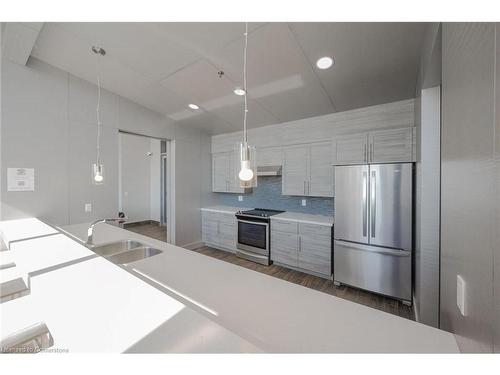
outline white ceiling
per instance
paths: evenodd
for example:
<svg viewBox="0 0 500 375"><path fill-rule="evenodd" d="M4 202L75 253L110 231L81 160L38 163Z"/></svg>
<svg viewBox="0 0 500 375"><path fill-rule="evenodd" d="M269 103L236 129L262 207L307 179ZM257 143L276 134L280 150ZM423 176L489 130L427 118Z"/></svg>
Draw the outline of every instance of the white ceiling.
<svg viewBox="0 0 500 375"><path fill-rule="evenodd" d="M163 114L186 126L194 126L215 134L238 130L242 127L243 98L233 94L233 88L242 85L244 24L239 23L45 23L32 52L32 56L65 70L79 77L94 82L98 74L105 88ZM414 97L420 51L425 27L424 23L253 23L249 25L248 64L249 127L256 127ZM335 65L327 70L318 70L314 63L321 56L333 56ZM95 56L90 50L94 44L106 49L106 57ZM186 108L190 102L202 107L197 112ZM220 78L218 74L221 70L225 73Z"/></svg>

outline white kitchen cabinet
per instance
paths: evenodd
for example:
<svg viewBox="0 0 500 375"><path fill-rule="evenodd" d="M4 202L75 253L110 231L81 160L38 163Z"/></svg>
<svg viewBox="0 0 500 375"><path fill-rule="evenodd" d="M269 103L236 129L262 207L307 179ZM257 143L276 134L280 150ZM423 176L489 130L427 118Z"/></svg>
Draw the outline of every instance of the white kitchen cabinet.
<svg viewBox="0 0 500 375"><path fill-rule="evenodd" d="M208 246L214 247L219 249L226 250L233 252L236 251L237 233L237 223L235 215L232 213L225 213L209 211L202 211L202 241Z"/></svg>
<svg viewBox="0 0 500 375"><path fill-rule="evenodd" d="M373 132L369 133L369 159L371 163L405 162L409 162L413 161L413 128L405 128L403 129L395 129Z"/></svg>
<svg viewBox="0 0 500 375"><path fill-rule="evenodd" d="M368 133L361 133L359 134L354 134L336 137L333 142L334 152L333 150L334 158L334 164L342 165L351 164L359 164L367 162L367 155Z"/></svg>
<svg viewBox="0 0 500 375"><path fill-rule="evenodd" d="M290 195L303 196L307 195L307 191L309 156L309 147L306 145L302 145L298 146L291 146L283 149L283 160L282 183L282 195Z"/></svg>
<svg viewBox="0 0 500 375"><path fill-rule="evenodd" d="M321 142L317 143L295 146L291 146L283 148L283 167L282 190L282 195L310 196L327 197L333 197L333 171L331 154L332 150L331 142Z"/></svg>
<svg viewBox="0 0 500 375"><path fill-rule="evenodd" d="M359 164L368 163L372 164L377 163L406 162L411 162L415 160L415 143L414 128L410 127L406 128L383 130L340 136L333 139L333 164L338 165Z"/></svg>
<svg viewBox="0 0 500 375"><path fill-rule="evenodd" d="M212 154L212 192L239 193L244 193L249 192L249 189L241 188L237 177L239 165L237 165L235 151L216 153Z"/></svg>
<svg viewBox="0 0 500 375"><path fill-rule="evenodd" d="M324 197L333 197L334 193L334 170L332 165L331 142L321 142L323 143L311 144L310 149L309 173L308 194L309 196Z"/></svg>
<svg viewBox="0 0 500 375"><path fill-rule="evenodd" d="M270 166L277 166L282 165L282 147L261 147L263 148L258 148L256 153L257 157L257 167Z"/></svg>
<svg viewBox="0 0 500 375"><path fill-rule="evenodd" d="M282 265L287 266L320 276L329 278L331 274L331 226L297 222L275 219L271 219L271 260Z"/></svg>

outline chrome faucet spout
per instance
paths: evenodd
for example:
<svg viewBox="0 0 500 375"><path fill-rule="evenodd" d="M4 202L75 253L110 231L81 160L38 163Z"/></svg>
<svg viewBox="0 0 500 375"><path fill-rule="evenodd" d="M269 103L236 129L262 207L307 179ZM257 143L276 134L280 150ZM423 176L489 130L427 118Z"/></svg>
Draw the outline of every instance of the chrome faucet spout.
<svg viewBox="0 0 500 375"><path fill-rule="evenodd" d="M126 221L124 218L109 218L105 219L100 219L93 222L90 225L87 232L87 239L86 244L91 246L95 245L93 243L93 234L94 228L97 224L101 223L114 222L122 223Z"/></svg>

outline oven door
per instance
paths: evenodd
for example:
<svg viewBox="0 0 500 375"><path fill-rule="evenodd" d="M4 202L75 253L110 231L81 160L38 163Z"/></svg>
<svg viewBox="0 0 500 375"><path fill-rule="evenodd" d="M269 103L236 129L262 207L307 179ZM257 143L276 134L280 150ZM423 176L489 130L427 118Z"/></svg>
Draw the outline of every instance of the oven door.
<svg viewBox="0 0 500 375"><path fill-rule="evenodd" d="M237 223L238 225L238 239L237 248L240 249L249 251L260 254L265 256L269 256L269 223L256 221L244 220L238 219Z"/></svg>

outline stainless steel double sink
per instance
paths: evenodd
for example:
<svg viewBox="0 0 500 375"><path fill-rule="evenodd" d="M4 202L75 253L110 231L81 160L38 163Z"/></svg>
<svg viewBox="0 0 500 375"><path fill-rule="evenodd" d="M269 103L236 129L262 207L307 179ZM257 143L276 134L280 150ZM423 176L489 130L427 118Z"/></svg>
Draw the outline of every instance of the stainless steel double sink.
<svg viewBox="0 0 500 375"><path fill-rule="evenodd" d="M93 246L91 250L116 264L120 264L125 265L163 253L161 250L154 248L134 240L124 240L106 244Z"/></svg>

